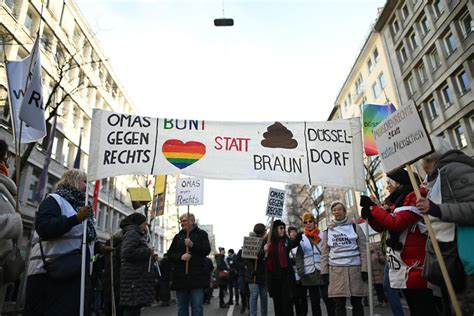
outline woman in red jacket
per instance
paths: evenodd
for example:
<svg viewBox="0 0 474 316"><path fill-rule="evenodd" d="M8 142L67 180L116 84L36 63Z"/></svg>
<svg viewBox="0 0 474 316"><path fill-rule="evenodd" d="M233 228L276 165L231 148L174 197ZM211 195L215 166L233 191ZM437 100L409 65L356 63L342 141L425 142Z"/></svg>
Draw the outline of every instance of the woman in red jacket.
<svg viewBox="0 0 474 316"><path fill-rule="evenodd" d="M370 227L379 232L388 230L390 235L386 242L387 248L387 260L389 267L390 286L393 288L402 289L412 316L417 315L437 315L434 298L431 290L427 288L427 283L422 277L422 268L426 254L425 249L427 237L427 230L422 220L422 216L416 206L416 197L410 182L408 174L403 168L388 175L390 183L395 189L388 198L392 206L391 212L387 212L384 208L377 205L367 196L361 196L362 217L369 220Z"/></svg>

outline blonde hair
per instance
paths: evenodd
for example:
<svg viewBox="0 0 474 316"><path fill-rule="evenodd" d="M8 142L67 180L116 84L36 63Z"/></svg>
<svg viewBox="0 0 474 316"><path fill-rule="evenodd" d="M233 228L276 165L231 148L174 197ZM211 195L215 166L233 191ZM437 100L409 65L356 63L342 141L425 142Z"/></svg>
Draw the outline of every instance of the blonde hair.
<svg viewBox="0 0 474 316"><path fill-rule="evenodd" d="M57 185L57 189L65 188L68 187L79 188L79 182L81 179L85 179L87 178L87 174L82 170L77 169L73 169L65 172L60 179Z"/></svg>

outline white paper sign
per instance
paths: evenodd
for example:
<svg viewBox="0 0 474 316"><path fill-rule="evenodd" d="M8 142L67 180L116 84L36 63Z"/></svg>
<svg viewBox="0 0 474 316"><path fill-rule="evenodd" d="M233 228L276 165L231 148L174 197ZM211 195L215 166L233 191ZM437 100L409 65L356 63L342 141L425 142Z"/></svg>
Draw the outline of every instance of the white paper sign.
<svg viewBox="0 0 474 316"><path fill-rule="evenodd" d="M177 180L176 187L176 205L203 205L203 187L204 181L200 178L182 178Z"/></svg>
<svg viewBox="0 0 474 316"><path fill-rule="evenodd" d="M261 240L263 239L256 237L244 237L244 241L242 249L242 258L256 259L258 258L258 254L260 250Z"/></svg>
<svg viewBox="0 0 474 316"><path fill-rule="evenodd" d="M266 215L270 217L280 218L281 219L283 214L284 204L285 194L285 190L276 189L274 188L270 188L268 197L268 201L267 206Z"/></svg>
<svg viewBox="0 0 474 316"><path fill-rule="evenodd" d="M432 146L428 135L422 122L416 107L413 103L409 103L408 105L400 108L375 127L373 131L374 136L377 147L385 172L388 173L398 168L415 161L432 151Z"/></svg>
<svg viewBox="0 0 474 316"><path fill-rule="evenodd" d="M303 184L317 184L329 186L349 187L361 191L366 190L362 153L361 125L359 119L324 122L267 122L257 123L167 119L128 115L99 110L94 110L92 122L88 169L88 181L107 177L128 174L157 174L161 175L184 174L197 177L221 179L256 179Z"/></svg>

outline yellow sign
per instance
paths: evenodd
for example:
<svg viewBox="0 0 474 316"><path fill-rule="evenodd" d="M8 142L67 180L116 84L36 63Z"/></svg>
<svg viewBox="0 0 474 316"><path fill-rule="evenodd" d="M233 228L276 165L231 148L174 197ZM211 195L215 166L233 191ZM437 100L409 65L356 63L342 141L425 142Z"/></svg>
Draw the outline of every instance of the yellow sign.
<svg viewBox="0 0 474 316"><path fill-rule="evenodd" d="M148 202L150 202L152 199L149 190L146 188L128 188L128 193L129 191L131 201Z"/></svg>
<svg viewBox="0 0 474 316"><path fill-rule="evenodd" d="M161 175L159 176L155 176L155 183L153 196L155 196L157 195L165 192L166 184L166 177L165 175Z"/></svg>

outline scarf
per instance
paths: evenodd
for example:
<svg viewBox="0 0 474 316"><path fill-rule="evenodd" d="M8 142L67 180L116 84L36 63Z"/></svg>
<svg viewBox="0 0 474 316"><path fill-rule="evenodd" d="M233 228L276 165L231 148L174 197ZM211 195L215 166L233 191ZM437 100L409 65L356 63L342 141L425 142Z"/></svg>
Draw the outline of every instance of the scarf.
<svg viewBox="0 0 474 316"><path fill-rule="evenodd" d="M8 176L8 168L6 166L4 162L0 162L0 173L4 175L4 176Z"/></svg>
<svg viewBox="0 0 474 316"><path fill-rule="evenodd" d="M55 192L55 193L68 201L77 213L78 209L85 205L85 200L86 196L84 192L79 191L77 188L71 187L62 187ZM92 242L96 239L97 235L94 226L94 216L92 208L89 208L89 217L87 220L87 235L86 239L88 243Z"/></svg>
<svg viewBox="0 0 474 316"><path fill-rule="evenodd" d="M348 219L347 214L343 219L338 221L339 220L334 219L334 226L338 226L346 224Z"/></svg>
<svg viewBox="0 0 474 316"><path fill-rule="evenodd" d="M266 263L268 272L275 272L275 270L279 270L287 268L288 266L287 252L285 250L284 243L284 239L282 238L278 240L272 240L269 247L268 251L269 255ZM277 248L276 250L274 246L275 242L277 242ZM278 264L277 268L275 265ZM278 263L276 262L278 259Z"/></svg>
<svg viewBox="0 0 474 316"><path fill-rule="evenodd" d="M402 185L399 187L387 197L391 203L391 204L395 205L395 209L397 207L403 206L403 202L405 198L409 193L413 191L413 189L411 185Z"/></svg>
<svg viewBox="0 0 474 316"><path fill-rule="evenodd" d="M307 237L313 241L313 244L318 245L321 240L321 238L319 236L320 230L315 226L316 227L312 230L304 229L304 233Z"/></svg>

